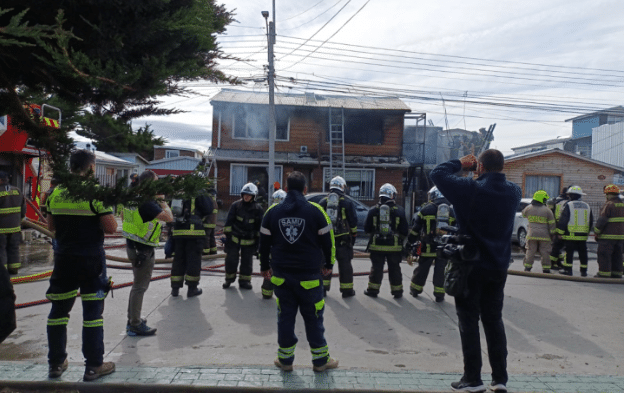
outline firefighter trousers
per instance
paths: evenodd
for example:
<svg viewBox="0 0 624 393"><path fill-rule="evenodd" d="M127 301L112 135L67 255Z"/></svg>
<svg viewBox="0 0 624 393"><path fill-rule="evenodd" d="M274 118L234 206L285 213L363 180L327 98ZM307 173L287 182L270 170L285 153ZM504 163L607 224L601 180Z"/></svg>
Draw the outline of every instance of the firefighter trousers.
<svg viewBox="0 0 624 393"><path fill-rule="evenodd" d="M314 366L321 366L328 362L329 358L328 346L324 336L325 329L323 324L324 304L324 290L320 273L290 273L274 271L273 281L275 285L275 292L278 309L277 325L278 341L278 358L282 364L292 365L295 357L295 349L298 339L295 333L295 323L298 310L304 321L306 335L312 355L312 362Z"/></svg>
<svg viewBox="0 0 624 393"><path fill-rule="evenodd" d="M622 278L623 272L623 255L624 241L620 240L601 240L597 240L598 245L597 254L599 269L598 275L606 277Z"/></svg>
<svg viewBox="0 0 624 393"><path fill-rule="evenodd" d="M439 258L429 257L420 257L417 266L414 270L410 285L410 289L419 294L423 292L423 288L427 279L432 264L434 264L433 280L434 290L434 297L444 297L445 293L444 286L444 271L446 266L447 260Z"/></svg>
<svg viewBox="0 0 624 393"><path fill-rule="evenodd" d="M215 228L205 228L206 236L203 252L203 254L212 255L217 254L217 248L215 236L214 237L215 232Z"/></svg>
<svg viewBox="0 0 624 393"><path fill-rule="evenodd" d="M565 244L566 256L565 260L562 264L565 269L572 269L573 265L574 252L577 251L579 256L580 264L580 271L582 272L587 271L588 263L588 258L587 245L585 240L565 240Z"/></svg>
<svg viewBox="0 0 624 393"><path fill-rule="evenodd" d="M0 263L4 264L10 272L14 272L21 267L19 255L19 246L21 239L21 232L12 233L0 234Z"/></svg>
<svg viewBox="0 0 624 393"><path fill-rule="evenodd" d="M335 250L335 257L338 264L340 288L340 292L348 292L353 290L353 267L352 265L353 249L349 241L349 244L336 245ZM330 290L332 274L331 271L327 276L323 276L323 284L326 292Z"/></svg>
<svg viewBox="0 0 624 393"><path fill-rule="evenodd" d="M230 241L226 248L225 268L226 272L225 279L227 283L235 282L240 258L240 263L239 282L246 281L250 282L251 280L253 269L253 257L257 250L257 245L245 246L241 246L240 244Z"/></svg>
<svg viewBox="0 0 624 393"><path fill-rule="evenodd" d="M524 260L524 267L531 269L534 263L535 256L538 252L541 257L541 264L543 270L549 270L551 267L551 241L535 240L527 240L526 248L526 252Z"/></svg>
<svg viewBox="0 0 624 393"><path fill-rule="evenodd" d="M171 270L171 288L181 288L185 280L187 286L191 288L199 286L201 267L201 257L205 239L205 236L187 237L176 236L174 244L174 258Z"/></svg>
<svg viewBox="0 0 624 393"><path fill-rule="evenodd" d="M383 271L386 260L388 265L388 274L390 283L391 295L399 295L403 293L402 276L400 265L402 258L402 252L386 252L370 251L370 257L372 265L370 274L367 292L378 295L383 277Z"/></svg>
<svg viewBox="0 0 624 393"><path fill-rule="evenodd" d="M102 269L102 261L103 255L86 256L54 254L54 268L50 281L50 285L45 297L50 300L52 305L47 321L48 353L48 361L50 365L58 365L63 363L67 357L66 347L67 339L67 325L69 321L69 314L74 304L79 289L81 294L83 317L82 340L82 349L86 362L86 366L97 367L103 363L104 350L103 333L103 318L104 300L106 296L107 280Z"/></svg>
<svg viewBox="0 0 624 393"><path fill-rule="evenodd" d="M552 243L552 246L550 254L550 258L552 267L561 267L563 262L565 258L564 248L565 242L557 237L556 236Z"/></svg>

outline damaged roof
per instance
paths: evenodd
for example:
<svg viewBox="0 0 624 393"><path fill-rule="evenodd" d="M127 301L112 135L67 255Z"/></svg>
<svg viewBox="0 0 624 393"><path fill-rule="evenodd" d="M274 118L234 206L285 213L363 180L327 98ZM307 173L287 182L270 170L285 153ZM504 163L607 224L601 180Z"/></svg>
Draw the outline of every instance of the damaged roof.
<svg viewBox="0 0 624 393"><path fill-rule="evenodd" d="M290 94L276 93L274 97L276 105L289 106L331 108L359 109L364 110L398 110L407 112L411 112L411 108L398 98L389 97L345 96L340 96L318 95L314 93L298 94ZM265 92L257 92L228 89L223 89L211 99L211 102L241 103L246 104L269 105L269 95Z"/></svg>

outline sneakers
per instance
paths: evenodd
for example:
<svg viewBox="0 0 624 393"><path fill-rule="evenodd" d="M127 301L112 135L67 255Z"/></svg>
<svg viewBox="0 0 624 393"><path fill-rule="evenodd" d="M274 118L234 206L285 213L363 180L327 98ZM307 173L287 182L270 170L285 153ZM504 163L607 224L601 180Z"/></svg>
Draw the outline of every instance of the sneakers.
<svg viewBox="0 0 624 393"><path fill-rule="evenodd" d="M451 383L451 387L453 391L469 392L476 393L485 392L486 388L482 382L478 382L468 383L463 380L459 380L461 381Z"/></svg>
<svg viewBox="0 0 624 393"><path fill-rule="evenodd" d="M342 298L346 298L351 297L356 295L355 291L352 289L350 290L349 290L342 292Z"/></svg>
<svg viewBox="0 0 624 393"><path fill-rule="evenodd" d="M83 379L85 381L92 381L97 379L103 376L111 374L115 371L115 364L112 362L104 362L103 364L97 367L93 367L89 366L86 367Z"/></svg>
<svg viewBox="0 0 624 393"><path fill-rule="evenodd" d="M62 364L51 365L49 366L49 370L48 377L51 378L57 378L61 376L66 369L67 371L68 365L68 361L66 358Z"/></svg>
<svg viewBox="0 0 624 393"><path fill-rule="evenodd" d="M179 296L179 288L177 287L173 288L172 288L171 292L171 296L175 297Z"/></svg>
<svg viewBox="0 0 624 393"><path fill-rule="evenodd" d="M364 292L365 295L370 297L377 298L378 294L370 291L367 288Z"/></svg>
<svg viewBox="0 0 624 393"><path fill-rule="evenodd" d="M155 334L157 330L156 328L152 328L147 325L146 326L146 322L143 318L141 322L142 323L137 326L132 326L128 323L126 327L126 331L128 336L150 336Z"/></svg>
<svg viewBox="0 0 624 393"><path fill-rule="evenodd" d="M490 385L489 384L489 389L492 391L500 393L507 393L506 385L502 383L497 383L496 381L492 381Z"/></svg>
<svg viewBox="0 0 624 393"><path fill-rule="evenodd" d="M188 298L201 295L203 292L203 290L194 286L192 287L188 287L187 295L187 299Z"/></svg>
<svg viewBox="0 0 624 393"><path fill-rule="evenodd" d="M252 285L250 281L240 281L239 279L239 288L242 289L250 290L252 289Z"/></svg>
<svg viewBox="0 0 624 393"><path fill-rule="evenodd" d="M274 365L282 370L282 371L289 372L293 371L293 365L290 365L282 364L279 359L275 359L274 361Z"/></svg>
<svg viewBox="0 0 624 393"><path fill-rule="evenodd" d="M338 367L339 361L331 358L329 358L329 360L324 365L318 366L313 366L313 371L316 372L322 372L328 369L333 369Z"/></svg>

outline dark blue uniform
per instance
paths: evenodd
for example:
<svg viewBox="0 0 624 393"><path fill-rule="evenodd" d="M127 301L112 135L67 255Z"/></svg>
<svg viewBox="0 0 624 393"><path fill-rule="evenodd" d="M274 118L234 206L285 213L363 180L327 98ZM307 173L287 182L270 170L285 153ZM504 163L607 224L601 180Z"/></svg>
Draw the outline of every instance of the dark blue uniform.
<svg viewBox="0 0 624 393"><path fill-rule="evenodd" d="M271 206L263 218L260 234L261 271L269 271L269 263L273 273L271 280L275 286L278 308L278 360L285 365L292 365L297 338L294 329L298 309L305 321L307 338L311 349L313 366L322 366L330 360L327 343L324 337L323 315L324 309L324 296L321 268L331 269L334 263L335 250L331 224L327 216L319 205L307 201L301 192L289 191L287 197L282 203Z"/></svg>

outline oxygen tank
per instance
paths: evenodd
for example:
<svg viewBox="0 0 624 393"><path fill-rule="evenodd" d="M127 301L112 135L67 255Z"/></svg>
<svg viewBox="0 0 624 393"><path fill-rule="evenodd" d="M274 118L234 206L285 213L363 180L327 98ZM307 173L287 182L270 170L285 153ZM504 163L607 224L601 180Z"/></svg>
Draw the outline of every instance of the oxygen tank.
<svg viewBox="0 0 624 393"><path fill-rule="evenodd" d="M436 221L436 235L446 234L446 231L441 229L450 225L450 209L449 205L445 203L441 203L437 208Z"/></svg>
<svg viewBox="0 0 624 393"><path fill-rule="evenodd" d="M392 235L392 229L390 223L390 207L384 204L380 206L380 222L379 226L380 230L380 234L385 237Z"/></svg>
<svg viewBox="0 0 624 393"><path fill-rule="evenodd" d="M326 212L333 226L335 226L338 218L339 204L339 196L335 193L330 193L327 198L327 205Z"/></svg>

